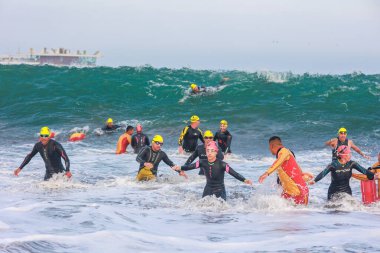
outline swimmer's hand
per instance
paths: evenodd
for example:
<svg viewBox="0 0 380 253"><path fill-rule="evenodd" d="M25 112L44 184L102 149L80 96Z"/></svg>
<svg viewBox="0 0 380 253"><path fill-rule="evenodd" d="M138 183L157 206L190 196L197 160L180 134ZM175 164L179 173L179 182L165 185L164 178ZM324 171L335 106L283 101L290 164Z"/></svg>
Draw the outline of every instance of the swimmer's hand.
<svg viewBox="0 0 380 253"><path fill-rule="evenodd" d="M244 181L245 184L252 185L252 180L246 179Z"/></svg>
<svg viewBox="0 0 380 253"><path fill-rule="evenodd" d="M18 168L14 170L14 175L17 176L18 176L18 174L22 171L20 170L22 169Z"/></svg>
<svg viewBox="0 0 380 253"><path fill-rule="evenodd" d="M183 147L181 146L179 146L178 149L179 154L183 154L184 152Z"/></svg>
<svg viewBox="0 0 380 253"><path fill-rule="evenodd" d="M149 169L152 169L153 168L153 164L151 163L146 162L145 164L144 162L144 166Z"/></svg>
<svg viewBox="0 0 380 253"><path fill-rule="evenodd" d="M308 185L312 185L315 184L315 181L313 180L307 182Z"/></svg>
<svg viewBox="0 0 380 253"><path fill-rule="evenodd" d="M71 172L69 171L68 171L65 173L66 177L71 178L72 176Z"/></svg>
<svg viewBox="0 0 380 253"><path fill-rule="evenodd" d="M188 178L187 174L183 171L181 171L180 170L179 175L185 177L185 179L189 179Z"/></svg>
<svg viewBox="0 0 380 253"><path fill-rule="evenodd" d="M262 183L269 175L266 171L265 173L261 175L259 179L259 183Z"/></svg>
<svg viewBox="0 0 380 253"><path fill-rule="evenodd" d="M183 171L182 171L180 166L176 165L172 167L171 168L179 173L179 175L185 177L187 180L188 178L187 174Z"/></svg>
<svg viewBox="0 0 380 253"><path fill-rule="evenodd" d="M181 171L181 170L180 166L176 165L172 166L174 167L170 167L174 170L177 171Z"/></svg>

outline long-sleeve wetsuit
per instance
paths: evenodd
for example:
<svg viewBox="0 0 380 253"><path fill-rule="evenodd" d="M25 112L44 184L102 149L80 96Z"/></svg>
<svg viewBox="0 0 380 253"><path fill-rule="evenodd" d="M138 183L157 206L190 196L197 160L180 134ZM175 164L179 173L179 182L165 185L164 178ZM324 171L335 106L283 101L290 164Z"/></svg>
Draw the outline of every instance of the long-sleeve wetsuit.
<svg viewBox="0 0 380 253"><path fill-rule="evenodd" d="M352 175L352 170L355 169L363 174L367 175L367 178L371 180L374 178L374 174L364 168L354 161L350 161L345 164L341 164L337 159L330 164L316 177L314 181L317 182L319 181L329 173L331 172L331 183L328 190L328 200L332 199L333 194L340 193L344 192L350 195L352 195L351 187L350 186L349 181Z"/></svg>
<svg viewBox="0 0 380 253"><path fill-rule="evenodd" d="M137 133L132 136L132 141L131 145L135 151L133 152L137 154L140 151L142 147L149 146L149 139L145 134L141 133Z"/></svg>
<svg viewBox="0 0 380 253"><path fill-rule="evenodd" d="M188 165L191 164L198 156L200 161L206 159L207 161L207 157L205 148L205 144L199 144L196 149L191 155L186 162L185 165ZM218 149L217 158L217 159L222 160L224 159L224 156L220 149ZM204 175L204 171L203 170L199 170L199 175Z"/></svg>
<svg viewBox="0 0 380 253"><path fill-rule="evenodd" d="M109 126L107 125L103 127L102 130L105 131L113 131L121 127L120 125L115 125Z"/></svg>
<svg viewBox="0 0 380 253"><path fill-rule="evenodd" d="M221 132L221 130L220 130L216 132L214 136L214 141L217 141L218 145L222 150L223 153L231 153L231 147L230 149L232 138L232 136L228 130L224 131L226 132Z"/></svg>
<svg viewBox="0 0 380 253"><path fill-rule="evenodd" d="M41 142L36 143L33 148L32 152L27 155L22 163L19 167L21 169L28 164L33 157L39 152L44 162L45 162L46 172L44 180L48 180L55 173L60 173L65 170L66 172L70 171L70 162L68 157L66 153L61 144L51 138L48 143L44 146ZM65 168L64 168L60 158L63 158L65 162Z"/></svg>
<svg viewBox="0 0 380 253"><path fill-rule="evenodd" d="M199 128L193 129L190 124L189 126L186 126L181 133L181 134L178 141L179 146L182 146L185 152L194 152L196 148L198 143L198 139L199 139L204 143L202 132Z"/></svg>
<svg viewBox="0 0 380 253"><path fill-rule="evenodd" d="M158 151L153 151L151 147L149 146L145 146L147 147L142 148L138 154L136 158L136 161L140 163L139 171L144 167L144 163L151 163L153 164L153 168L151 170L153 174L153 175L157 176L157 174L158 166L161 161L161 160L171 167L175 166L175 164L170 160L165 152L160 150Z"/></svg>
<svg viewBox="0 0 380 253"><path fill-rule="evenodd" d="M220 197L226 200L226 194L224 182L224 175L226 171L228 173L240 181L244 182L245 178L241 175L235 171L226 163L218 159L211 163L207 160L200 160L195 163L189 165L185 165L180 168L185 171L199 168L204 171L207 181L206 185L204 189L202 197L211 195L215 195L216 197Z"/></svg>

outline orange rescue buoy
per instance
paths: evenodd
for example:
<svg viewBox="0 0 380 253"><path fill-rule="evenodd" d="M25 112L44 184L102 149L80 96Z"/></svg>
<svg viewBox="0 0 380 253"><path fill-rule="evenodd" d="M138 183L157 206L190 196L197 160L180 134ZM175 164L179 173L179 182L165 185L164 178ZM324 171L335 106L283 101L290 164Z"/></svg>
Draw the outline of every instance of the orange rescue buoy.
<svg viewBox="0 0 380 253"><path fill-rule="evenodd" d="M375 202L378 200L377 195L377 190L375 180L367 180L365 181L361 181L361 185L362 199L363 204L367 205Z"/></svg>
<svg viewBox="0 0 380 253"><path fill-rule="evenodd" d="M82 140L87 136L83 133L74 133L69 137L69 141L74 142Z"/></svg>

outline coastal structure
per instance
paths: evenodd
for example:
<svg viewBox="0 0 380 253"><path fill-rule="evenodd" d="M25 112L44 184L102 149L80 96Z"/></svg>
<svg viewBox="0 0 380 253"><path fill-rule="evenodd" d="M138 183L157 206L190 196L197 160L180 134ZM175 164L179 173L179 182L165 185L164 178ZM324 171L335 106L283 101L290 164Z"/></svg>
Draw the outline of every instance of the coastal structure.
<svg viewBox="0 0 380 253"><path fill-rule="evenodd" d="M0 56L0 64L11 65L25 64L32 65L43 65L66 66L96 66L96 61L100 56L100 52L98 51L93 54L87 54L86 50L78 50L74 53L67 49L62 48L49 50L46 48L39 52L36 52L32 47L29 51L29 54L19 54L12 56Z"/></svg>

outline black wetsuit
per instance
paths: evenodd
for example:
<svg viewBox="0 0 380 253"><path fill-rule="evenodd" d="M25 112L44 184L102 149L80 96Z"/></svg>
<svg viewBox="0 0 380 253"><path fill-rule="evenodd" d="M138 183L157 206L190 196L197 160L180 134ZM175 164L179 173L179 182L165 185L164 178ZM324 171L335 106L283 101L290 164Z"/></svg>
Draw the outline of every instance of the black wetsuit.
<svg viewBox="0 0 380 253"><path fill-rule="evenodd" d="M184 128L181 134L178 142L179 146L182 146L185 152L194 152L196 148L198 143L198 139L199 139L204 143L202 132L199 128L193 129L190 124Z"/></svg>
<svg viewBox="0 0 380 253"><path fill-rule="evenodd" d="M205 148L205 144L199 144L196 149L188 159L185 164L186 165L188 165L191 164L198 156L200 161L206 159L207 161L207 157ZM217 158L217 159L222 160L224 159L224 156L220 149L218 149ZM204 175L204 171L203 170L199 170L199 175Z"/></svg>
<svg viewBox="0 0 380 253"><path fill-rule="evenodd" d="M162 159L165 163L171 167L175 166L175 165L168 157L165 152L160 150L158 151L153 151L151 147L150 146L146 146L141 149L136 158L136 161L140 163L139 171L144 167L144 163L151 163L153 164L152 173L156 176L157 176L157 172L159 163L160 163Z"/></svg>
<svg viewBox="0 0 380 253"><path fill-rule="evenodd" d="M374 174L364 168L354 161L350 161L343 165L336 160L330 164L316 177L314 181L317 182L327 175L331 171L331 183L328 190L328 200L330 200L335 193L341 193L343 192L352 195L351 188L349 184L349 181L352 175L352 169L355 169L363 174L367 175L368 179L372 180L374 178Z"/></svg>
<svg viewBox="0 0 380 253"><path fill-rule="evenodd" d="M121 127L120 125L112 125L111 127L107 125L103 127L102 130L105 131L113 131Z"/></svg>
<svg viewBox="0 0 380 253"><path fill-rule="evenodd" d="M338 137L337 138L337 145L335 149L332 149L332 161L338 160L337 159L337 149L341 146L343 145L348 146L348 138L345 138L347 139L343 142L340 141Z"/></svg>
<svg viewBox="0 0 380 253"><path fill-rule="evenodd" d="M194 169L199 168L203 170L207 180L206 186L205 186L202 197L211 195L215 195L216 197L220 197L226 200L226 194L224 182L224 175L226 171L228 173L237 179L243 182L246 181L244 177L235 171L226 163L218 159L211 163L206 160L200 160L195 163L189 165L185 165L180 168L185 171Z"/></svg>
<svg viewBox="0 0 380 253"><path fill-rule="evenodd" d="M22 163L19 168L21 169L28 164L33 157L39 152L41 156L45 163L46 171L45 175L44 180L48 180L55 173L60 173L64 171L68 172L70 169L70 162L68 157L66 153L61 144L52 139L51 138L45 147L41 142L36 143L33 148L32 152L27 155ZM65 160L65 164L66 170L65 169L61 161L61 157Z"/></svg>
<svg viewBox="0 0 380 253"><path fill-rule="evenodd" d="M142 147L149 146L149 139L145 134L141 133L137 133L133 135L132 134L131 140L132 138L131 145L134 150L134 153L139 153Z"/></svg>
<svg viewBox="0 0 380 253"><path fill-rule="evenodd" d="M214 141L217 141L218 145L222 150L223 153L231 153L231 147L230 149L232 138L232 136L227 129L225 132L221 132L221 130L218 131L217 131L214 137Z"/></svg>

